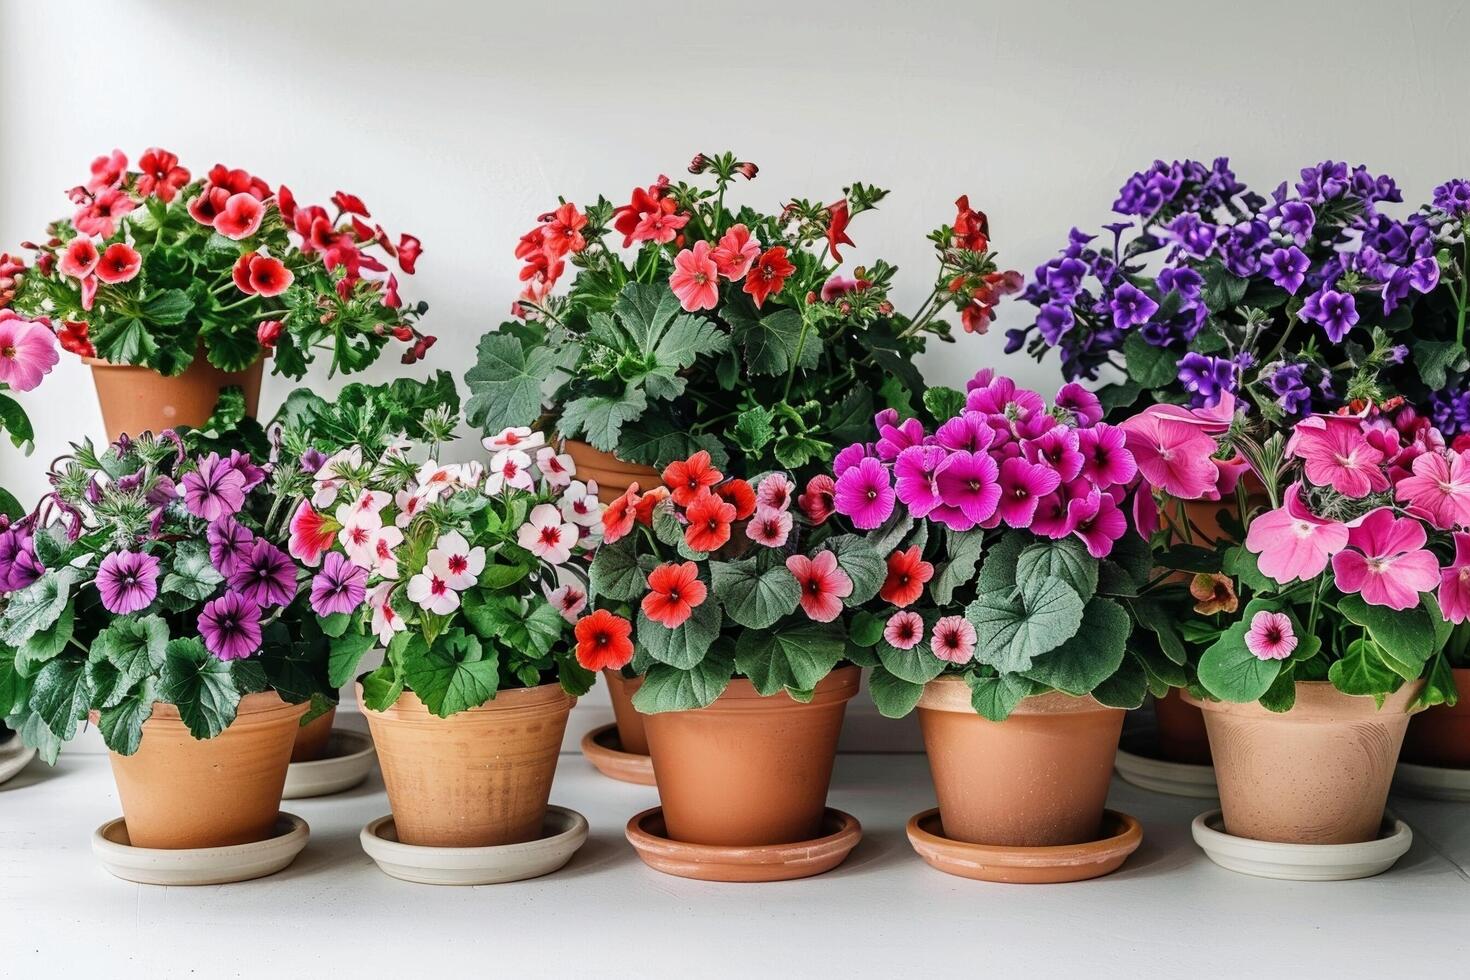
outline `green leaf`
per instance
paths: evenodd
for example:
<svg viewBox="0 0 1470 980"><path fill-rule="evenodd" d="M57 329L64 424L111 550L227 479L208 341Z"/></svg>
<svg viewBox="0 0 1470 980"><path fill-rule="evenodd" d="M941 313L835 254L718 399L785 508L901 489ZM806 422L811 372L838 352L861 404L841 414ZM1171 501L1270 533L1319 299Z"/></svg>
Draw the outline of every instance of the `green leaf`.
<svg viewBox="0 0 1470 980"><path fill-rule="evenodd" d="M1271 594L1280 591L1280 585L1259 571L1257 556L1242 546L1237 545L1230 548L1225 552L1222 567L1223 572L1238 579L1241 584L1255 593Z"/></svg>
<svg viewBox="0 0 1470 980"><path fill-rule="evenodd" d="M894 718L904 717L914 709L924 690L923 684L913 683L898 677L881 667L871 670L868 687L871 697L883 717Z"/></svg>
<svg viewBox="0 0 1470 980"><path fill-rule="evenodd" d="M1452 340L1442 340L1419 339L1413 343L1414 356L1413 360L1426 387L1431 391L1439 391L1447 385L1449 370L1464 371L1470 364L1466 364L1466 351L1460 343Z"/></svg>
<svg viewBox="0 0 1470 980"><path fill-rule="evenodd" d="M210 655L199 638L176 638L168 642L158 685L158 699L176 706L182 720L196 739L205 739L217 736L234 721L241 695L230 664Z"/></svg>
<svg viewBox="0 0 1470 980"><path fill-rule="evenodd" d="M886 671L901 680L922 685L937 677L945 670L947 663L934 655L926 641L908 650L900 650L884 640L875 647L881 663Z"/></svg>
<svg viewBox="0 0 1470 980"><path fill-rule="evenodd" d="M1165 387L1177 381L1177 355L1166 348L1156 347L1148 343L1140 333L1133 331L1126 335L1123 346L1128 376L1142 387L1149 389Z"/></svg>
<svg viewBox="0 0 1470 980"><path fill-rule="evenodd" d="M1039 541L1023 549L1016 561L1016 582L1024 590L1037 587L1042 579L1060 579L1072 588L1084 602L1090 600L1096 591L1098 580L1098 563L1079 540L1069 537L1059 540Z"/></svg>
<svg viewBox="0 0 1470 980"><path fill-rule="evenodd" d="M690 618L673 630L651 620L640 608L637 619L636 640L639 647L655 660L681 670L689 670L697 666L707 655L721 628L722 617L717 603L708 600L693 609Z"/></svg>
<svg viewBox="0 0 1470 980"><path fill-rule="evenodd" d="M24 708L28 700L30 688L27 678L20 673L14 660L6 655L6 651L0 648L0 720Z"/></svg>
<svg viewBox="0 0 1470 980"><path fill-rule="evenodd" d="M155 324L162 326L173 326L182 323L193 308L193 301L183 289L164 289L153 293L144 303L142 309L143 317Z"/></svg>
<svg viewBox="0 0 1470 980"><path fill-rule="evenodd" d="M1294 664L1288 663L1283 668L1265 694L1259 699L1262 706L1271 711L1281 713L1288 711L1294 706L1296 682Z"/></svg>
<svg viewBox="0 0 1470 980"><path fill-rule="evenodd" d="M875 646L882 640L886 622L882 618L867 610L861 610L853 618L849 628L849 641L856 646L863 648L870 648Z"/></svg>
<svg viewBox="0 0 1470 980"><path fill-rule="evenodd" d="M984 557L979 576L976 580L976 587L979 593L998 592L1010 593L1016 589L1016 568L1020 552L1029 545L1031 539L1028 533L1012 531L1004 534L994 542Z"/></svg>
<svg viewBox="0 0 1470 980"><path fill-rule="evenodd" d="M69 644L74 635L75 619L74 606L68 604L54 624L33 634L16 653L14 662L19 669L28 675L32 674L36 666L61 654ZM9 662L9 658L0 650L0 662ZM0 716L9 713L0 709Z"/></svg>
<svg viewBox="0 0 1470 980"><path fill-rule="evenodd" d="M74 568L68 567L46 573L30 585L11 595L3 617L0 621L0 643L13 647L19 647L38 631L51 627L59 619L68 603L71 587L83 573Z"/></svg>
<svg viewBox="0 0 1470 980"><path fill-rule="evenodd" d="M115 320L105 318L94 324L90 336L96 349L98 357L114 364L145 365L158 353L158 345L142 321L136 317L127 317Z"/></svg>
<svg viewBox="0 0 1470 980"><path fill-rule="evenodd" d="M623 601L632 601L640 598L647 590L647 577L638 564L632 543L634 538L630 537L623 541L600 547L595 553L589 572L591 587L595 597Z"/></svg>
<svg viewBox="0 0 1470 980"><path fill-rule="evenodd" d="M496 694L499 683L498 652L493 645L487 652L477 637L466 633L462 628L455 627L440 635L430 648L419 635L412 638L404 652L404 674L408 686L434 715L443 718L486 703Z"/></svg>
<svg viewBox="0 0 1470 980"><path fill-rule="evenodd" d="M9 431L11 443L17 448L25 451L28 445L34 441L34 430L28 416L19 402L7 395L0 393L0 433Z"/></svg>
<svg viewBox="0 0 1470 980"><path fill-rule="evenodd" d="M712 433L694 433L684 428L678 428L668 419L660 415L646 415L626 421L623 426L616 451L618 457L628 462L651 466L661 470L673 461L686 459L700 450L709 451L714 467L722 469L728 464L728 454L717 436Z"/></svg>
<svg viewBox="0 0 1470 980"><path fill-rule="evenodd" d="M161 587L163 591L179 594L195 602L201 602L209 598L225 578L211 564L208 545L203 541L186 539L176 546L172 570L165 575Z"/></svg>
<svg viewBox="0 0 1470 980"><path fill-rule="evenodd" d="M975 581L977 567L984 548L984 531L979 529L967 531L945 530L946 544L945 552L949 557L949 561L939 567L929 589L936 604L942 607L952 603L955 590Z"/></svg>
<svg viewBox="0 0 1470 980"><path fill-rule="evenodd" d="M640 416L647 408L647 400L642 390L630 389L620 396L604 395L589 395L572 400L563 406L558 428L563 437L574 438L580 434L594 447L605 452L612 452L618 449L623 424Z"/></svg>
<svg viewBox="0 0 1470 980"><path fill-rule="evenodd" d="M867 539L853 534L843 534L830 539L826 545L837 557L838 565L849 577L853 584L853 591L844 601L845 606L852 607L868 602L875 597L885 581L887 573L886 555L877 550Z"/></svg>
<svg viewBox="0 0 1470 980"><path fill-rule="evenodd" d="M352 614L339 612L323 616L317 616L317 622L319 627L326 636L334 638L344 636L351 622Z"/></svg>
<svg viewBox="0 0 1470 980"><path fill-rule="evenodd" d="M132 755L138 750L143 732L143 725L151 716L157 697L153 678L146 679L116 705L103 708L99 714L99 726L104 742L110 750L124 756Z"/></svg>
<svg viewBox="0 0 1470 980"><path fill-rule="evenodd" d="M770 409L758 406L740 413L731 432L731 439L735 446L746 454L758 457L762 451L775 437L775 431L772 425L773 413Z"/></svg>
<svg viewBox="0 0 1470 980"><path fill-rule="evenodd" d="M684 312L678 299L663 283L629 283L620 293L614 305L621 330L632 342L637 365L620 364L620 373L625 380L642 386L650 399L670 400L684 393L686 381L682 374L702 356L724 353L730 346L730 339L710 318ZM624 347L611 332L610 316L594 316L590 339L621 351Z"/></svg>
<svg viewBox="0 0 1470 980"><path fill-rule="evenodd" d="M1411 708L1428 707L1443 704L1455 704L1458 690L1454 674L1448 658L1441 652L1435 658L1426 676L1425 686L1411 704ZM4 698L0 695L0 707L4 706Z"/></svg>
<svg viewBox="0 0 1470 980"><path fill-rule="evenodd" d="M1014 595L1009 589L983 592L966 608L965 615L975 626L978 634L976 661L995 668L1002 673L1015 673L1029 669L1036 658L1055 649L1076 633L1082 621L1084 605L1076 591L1059 579L1032 581L1031 587Z"/></svg>
<svg viewBox="0 0 1470 980"><path fill-rule="evenodd" d="M404 679L394 664L386 662L362 678L363 696L364 705L370 710L383 712L395 703L404 690Z"/></svg>
<svg viewBox="0 0 1470 980"><path fill-rule="evenodd" d="M1435 652L1435 632L1428 613L1422 605L1400 611L1365 602L1360 594L1347 594L1337 602L1338 610L1351 622L1365 628L1376 645L1391 658L1405 665L1409 670L1404 675L1407 680L1417 679L1430 656Z"/></svg>
<svg viewBox="0 0 1470 980"><path fill-rule="evenodd" d="M1148 690L1147 674L1140 660L1133 655L1125 656L1117 672L1099 685L1091 692L1094 699L1105 706L1130 710L1141 707Z"/></svg>
<svg viewBox="0 0 1470 980"><path fill-rule="evenodd" d="M638 711L646 714L703 708L714 702L728 685L734 670L734 661L723 643L712 649L693 669L683 670L664 664L654 664L646 673L643 683L634 694L633 704Z"/></svg>
<svg viewBox="0 0 1470 980"><path fill-rule="evenodd" d="M1135 620L1141 625L1156 634L1160 650L1172 663L1182 666L1186 662L1188 655L1184 640L1179 631L1174 618L1175 613L1165 603L1155 599L1145 598L1135 598L1130 601Z"/></svg>
<svg viewBox="0 0 1470 980"><path fill-rule="evenodd" d="M349 683L356 677L359 665L362 659L376 644L376 637L370 634L352 634L331 640L328 667L328 680L332 687L339 688Z"/></svg>
<svg viewBox="0 0 1470 980"><path fill-rule="evenodd" d="M465 405L466 418L469 423L491 433L512 425L526 425L537 420L541 413L542 389L555 367L556 353L551 347L540 345L525 346L513 336L501 333L483 335L479 343L475 365L464 376L471 395Z"/></svg>
<svg viewBox="0 0 1470 980"><path fill-rule="evenodd" d="M1201 656L1198 669L1199 682L1210 694L1225 701L1244 703L1258 700L1268 691L1281 669L1281 660L1261 660L1249 651L1243 640L1250 625L1243 620L1233 623Z"/></svg>
<svg viewBox="0 0 1470 980"><path fill-rule="evenodd" d="M85 717L90 706L85 678L84 661L66 658L52 660L44 665L34 680L29 704L51 732L62 741L68 741L75 735L78 722Z"/></svg>
<svg viewBox="0 0 1470 980"><path fill-rule="evenodd" d="M965 674L964 678L971 690L971 703L977 713L989 720L998 722L1004 721L1015 708L1031 691L1031 684L1026 678L1012 674L1002 674L998 676L982 676L972 671Z"/></svg>
<svg viewBox="0 0 1470 980"><path fill-rule="evenodd" d="M1029 679L1058 691L1077 696L1086 695L1115 673L1122 664L1132 623L1126 611L1112 600L1096 596L1085 605L1081 627L1078 632L1056 649L1035 659L1030 669L1024 672Z"/></svg>
<svg viewBox="0 0 1470 980"><path fill-rule="evenodd" d="M1398 688L1402 682L1397 673L1389 667L1379 655L1376 645L1370 641L1359 639L1351 642L1343 656L1329 667L1328 680L1340 691L1346 694L1358 696L1373 696L1381 702L1384 697Z"/></svg>
<svg viewBox="0 0 1470 980"><path fill-rule="evenodd" d="M754 375L786 375L800 356L802 367L814 367L821 347L815 331L809 330L804 342L802 338L803 325L801 315L793 309L784 308L761 318L733 304L726 306L723 312L730 325L735 344L743 350L748 372Z"/></svg>
<svg viewBox="0 0 1470 980"><path fill-rule="evenodd" d="M764 631L747 630L741 633L736 643L736 668L750 679L758 693L769 696L783 689L809 691L825 678L842 658L846 646L842 627L838 623L826 624L811 622L783 629Z"/></svg>
<svg viewBox="0 0 1470 980"><path fill-rule="evenodd" d="M761 573L757 557L732 562L714 561L709 562L713 596L718 598L731 620L741 626L759 630L771 627L782 617L794 611L800 603L801 588L785 565L776 564Z"/></svg>
<svg viewBox="0 0 1470 980"><path fill-rule="evenodd" d="M941 386L927 388L923 395L923 404L936 421L941 423L960 415L966 405L966 395L962 392L952 388Z"/></svg>
<svg viewBox="0 0 1470 980"><path fill-rule="evenodd" d="M169 628L163 619L154 614L143 618L121 617L114 620L113 625L101 631L92 643L89 660L105 660L116 668L120 676L120 689L125 691L163 668L169 637Z"/></svg>

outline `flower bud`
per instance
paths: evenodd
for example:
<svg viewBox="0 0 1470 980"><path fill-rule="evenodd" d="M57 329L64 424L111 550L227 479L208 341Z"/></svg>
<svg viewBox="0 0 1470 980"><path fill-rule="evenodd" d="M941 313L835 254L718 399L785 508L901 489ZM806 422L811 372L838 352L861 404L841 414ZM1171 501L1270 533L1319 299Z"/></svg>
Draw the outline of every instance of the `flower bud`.
<svg viewBox="0 0 1470 980"><path fill-rule="evenodd" d="M702 153L696 153L691 162L688 168L689 173L694 174L700 174L706 171L710 165L710 161L708 157Z"/></svg>

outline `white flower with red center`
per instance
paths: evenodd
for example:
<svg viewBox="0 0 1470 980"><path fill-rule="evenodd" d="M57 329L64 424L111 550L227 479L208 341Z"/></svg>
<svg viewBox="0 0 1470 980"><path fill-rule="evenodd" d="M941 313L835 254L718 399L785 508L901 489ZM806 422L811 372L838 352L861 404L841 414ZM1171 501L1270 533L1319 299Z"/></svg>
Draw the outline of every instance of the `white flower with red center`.
<svg viewBox="0 0 1470 980"><path fill-rule="evenodd" d="M346 475L362 467L362 451L360 447L355 446L338 452L327 459L314 475L314 481L312 503L317 508L326 508L335 502L340 491L346 480Z"/></svg>
<svg viewBox="0 0 1470 980"><path fill-rule="evenodd" d="M472 548L463 536L457 531L448 531L440 537L435 548L430 550L426 559L426 570L456 591L460 591L474 585L486 562L485 549L478 546Z"/></svg>
<svg viewBox="0 0 1470 980"><path fill-rule="evenodd" d="M459 593L448 585L444 579L427 568L423 572L412 577L408 582L407 591L408 598L427 611L441 615L446 615L455 611L460 605Z"/></svg>
<svg viewBox="0 0 1470 980"><path fill-rule="evenodd" d="M571 455L557 453L553 447L543 446L537 450L536 463L537 469L550 487L558 489L568 486L576 472L575 463Z"/></svg>
<svg viewBox="0 0 1470 980"><path fill-rule="evenodd" d="M533 554L553 565L563 564L570 559L572 550L579 538L579 530L576 524L564 521L560 510L553 504L540 504L532 510L528 522L518 530L518 544Z"/></svg>
<svg viewBox="0 0 1470 980"><path fill-rule="evenodd" d="M507 488L531 490L534 486L530 470L532 462L528 454L520 450L506 449L497 453L492 459L484 487L486 494L496 494Z"/></svg>
<svg viewBox="0 0 1470 980"><path fill-rule="evenodd" d="M373 563L371 570L384 579L397 579L399 574L395 549L403 540L403 532L395 526L385 526L378 529L375 533L373 541Z"/></svg>
<svg viewBox="0 0 1470 980"><path fill-rule="evenodd" d="M354 514L369 513L379 517L381 511L394 499L389 493L383 491L363 490L351 504L351 509Z"/></svg>
<svg viewBox="0 0 1470 980"><path fill-rule="evenodd" d="M395 497L395 502L398 512L395 518L395 525L400 528L406 528L423 507L424 499L418 495L415 488L410 488L398 491Z"/></svg>
<svg viewBox="0 0 1470 980"><path fill-rule="evenodd" d="M375 563L376 538L382 527L380 512L370 509L359 510L355 501L339 505L336 511L336 519L342 526L338 534L338 540L352 563L358 567L371 568Z"/></svg>
<svg viewBox="0 0 1470 980"><path fill-rule="evenodd" d="M573 585L563 585L546 593L547 600L562 616L568 623L576 623L581 612L587 605L587 593Z"/></svg>
<svg viewBox="0 0 1470 980"><path fill-rule="evenodd" d="M405 630L408 626L391 606L390 597L394 586L393 582L384 582L368 592L366 601L372 612L372 630L381 644L385 646L392 640L394 634Z"/></svg>
<svg viewBox="0 0 1470 980"><path fill-rule="evenodd" d="M460 481L461 469L458 464L441 464L434 460L429 460L421 467L416 476L417 489L414 494L421 499L440 498Z"/></svg>
<svg viewBox="0 0 1470 980"><path fill-rule="evenodd" d="M492 452L515 449L529 452L545 444L544 433L524 427L508 427L496 435L484 438L482 443L486 449Z"/></svg>
<svg viewBox="0 0 1470 980"><path fill-rule="evenodd" d="M485 465L477 460L461 464L459 482L461 486L473 489L479 487L485 478L487 471Z"/></svg>
<svg viewBox="0 0 1470 980"><path fill-rule="evenodd" d="M600 527L602 518L603 506L598 497L597 485L595 481L572 480L560 498L559 505L562 515L570 522L589 528Z"/></svg>

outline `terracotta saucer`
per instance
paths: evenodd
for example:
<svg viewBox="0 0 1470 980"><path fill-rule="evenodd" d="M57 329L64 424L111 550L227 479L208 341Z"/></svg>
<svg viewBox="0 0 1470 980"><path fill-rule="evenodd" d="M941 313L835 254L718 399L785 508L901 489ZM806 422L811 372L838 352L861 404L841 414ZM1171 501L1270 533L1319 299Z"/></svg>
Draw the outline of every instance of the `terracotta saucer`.
<svg viewBox="0 0 1470 980"><path fill-rule="evenodd" d="M4 743L0 743L0 783L3 783L19 773L37 754L35 749L25 746L18 735L14 735Z"/></svg>
<svg viewBox="0 0 1470 980"><path fill-rule="evenodd" d="M1131 733L1125 732L1115 761L1115 770L1124 781L1151 791L1171 795L1203 799L1215 799L1219 797L1213 766L1172 762L1159 757L1153 740L1148 733L1141 731Z"/></svg>
<svg viewBox="0 0 1470 980"><path fill-rule="evenodd" d="M1142 842L1142 826L1135 817L1112 810L1104 810L1102 839L1082 844L1032 847L972 844L944 837L938 809L934 808L917 814L908 821L906 828L911 845L926 862L937 869L958 876L991 882L1048 884L1080 881L1107 875L1118 869Z"/></svg>
<svg viewBox="0 0 1470 980"><path fill-rule="evenodd" d="M391 814L374 820L362 829L360 839L364 850L387 875L406 881L438 885L483 885L525 880L554 872L566 864L587 839L589 827L584 815L570 809L553 805L548 807L541 838L523 843L474 847L440 847L404 844L398 841Z"/></svg>
<svg viewBox="0 0 1470 980"><path fill-rule="evenodd" d="M635 815L627 825L626 836L646 865L666 874L708 881L739 882L766 882L792 880L821 874L841 864L863 836L861 825L854 816L828 807L823 818L823 836L809 841L767 846L730 846L691 844L674 841L667 837L661 807L655 807Z"/></svg>
<svg viewBox="0 0 1470 980"><path fill-rule="evenodd" d="M1368 842L1345 844L1299 844L1271 842L1233 836L1225 832L1222 812L1217 809L1198 815L1191 823L1192 836L1213 862L1229 870L1259 877L1289 880L1318 881L1348 880L1374 876L1388 870L1411 847L1413 835L1407 824L1387 812L1378 838Z"/></svg>
<svg viewBox="0 0 1470 980"><path fill-rule="evenodd" d="M94 853L110 873L126 880L146 884L171 885L213 885L243 881L270 875L287 867L307 844L310 834L308 825L302 818L283 811L279 815L274 835L260 842L209 848L169 849L133 847L130 843L124 819L120 817L105 823L94 832L92 843Z"/></svg>
<svg viewBox="0 0 1470 980"><path fill-rule="evenodd" d="M283 800L323 796L341 792L358 785L366 779L372 769L375 752L371 737L365 733L344 729L334 729L330 734L325 753L321 758L311 761L290 763L283 793Z"/></svg>
<svg viewBox="0 0 1470 980"><path fill-rule="evenodd" d="M1470 802L1470 769L1438 767L1401 762L1396 767L1393 787L1394 791L1422 798L1449 801Z"/></svg>
<svg viewBox="0 0 1470 980"><path fill-rule="evenodd" d="M630 753L623 750L618 735L616 724L608 724L591 730L582 737L580 747L583 754L601 773L616 780L649 786L656 785L650 756Z"/></svg>

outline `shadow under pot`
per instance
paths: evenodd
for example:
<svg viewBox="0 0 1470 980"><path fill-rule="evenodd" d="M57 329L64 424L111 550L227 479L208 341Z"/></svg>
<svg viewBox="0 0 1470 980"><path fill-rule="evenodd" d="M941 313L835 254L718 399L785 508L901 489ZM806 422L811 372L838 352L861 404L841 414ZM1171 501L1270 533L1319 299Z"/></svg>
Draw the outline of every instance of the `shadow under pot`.
<svg viewBox="0 0 1470 980"><path fill-rule="evenodd" d="M1103 832L1104 810L1125 714L1124 710L1104 706L1090 696L1080 697L1054 692L1024 698L1003 722L992 721L976 713L969 686L961 677L943 676L928 683L918 703L918 713L936 793L944 836L954 841L1009 847L1035 847L1080 844L1097 840Z"/></svg>
<svg viewBox="0 0 1470 980"><path fill-rule="evenodd" d="M363 707L376 749L399 843L434 847L484 847L528 842L542 837L550 793L568 717L577 700L555 683L532 688L501 690L489 703L442 718L432 714L415 694L405 690L395 703L382 712ZM362 703L362 686L357 685L358 699Z"/></svg>
<svg viewBox="0 0 1470 980"><path fill-rule="evenodd" d="M1408 726L1402 752L1403 761L1419 765L1455 769L1470 769L1470 668L1454 668L1452 673L1459 700L1454 706L1436 705L1414 716Z"/></svg>
<svg viewBox="0 0 1470 980"><path fill-rule="evenodd" d="M226 387L237 386L243 389L246 415L253 418L257 412L265 358L259 358L243 371L225 372L210 364L201 347L188 368L176 376L165 376L147 367L112 363L96 358L84 358L84 362L90 366L108 439L115 440L121 435L161 430L185 425L196 427L203 425L213 414L221 392Z"/></svg>
<svg viewBox="0 0 1470 980"><path fill-rule="evenodd" d="M859 691L861 668L850 666L835 670L816 686L810 703L797 702L784 692L762 697L748 679L734 678L721 696L705 708L643 716L668 838L679 843L754 847L811 841L822 836L824 815L846 703Z"/></svg>
<svg viewBox="0 0 1470 980"><path fill-rule="evenodd" d="M623 494L632 483L637 482L644 492L663 482L660 471L648 466L625 462L611 453L599 450L587 443L570 439L564 441L564 451L572 456L576 469L576 478L583 481L594 480L598 483L599 498L603 504L611 503Z"/></svg>
<svg viewBox="0 0 1470 980"><path fill-rule="evenodd" d="M246 695L239 703L234 721L215 738L200 740L191 735L173 704L155 703L150 719L144 723L138 751L129 757L110 753L130 845L140 848L178 849L220 847L258 842L274 836L292 748L306 704L288 704L273 692Z"/></svg>
<svg viewBox="0 0 1470 980"><path fill-rule="evenodd" d="M1411 715L1407 708L1423 687L1422 681L1404 685L1378 708L1373 697L1345 695L1326 681L1297 682L1295 706L1285 712L1271 712L1256 702L1243 704L1185 699L1203 708L1210 740L1226 833L1234 836L1288 844L1346 844L1378 839L1391 782Z"/></svg>
<svg viewBox="0 0 1470 980"><path fill-rule="evenodd" d="M1157 741L1159 753L1167 761L1193 765L1211 765L1211 758L1208 737L1201 709L1184 701L1180 696L1178 689L1171 689L1164 697L1154 699Z"/></svg>

